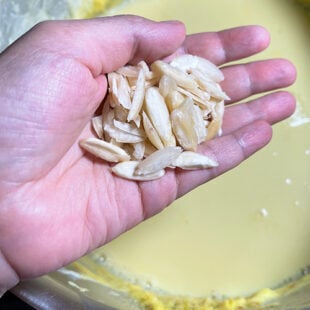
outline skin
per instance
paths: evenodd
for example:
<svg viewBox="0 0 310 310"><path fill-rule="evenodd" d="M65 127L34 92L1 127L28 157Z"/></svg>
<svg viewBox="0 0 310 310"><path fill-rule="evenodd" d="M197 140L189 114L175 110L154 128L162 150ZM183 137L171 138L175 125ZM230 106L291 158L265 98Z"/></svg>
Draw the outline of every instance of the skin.
<svg viewBox="0 0 310 310"><path fill-rule="evenodd" d="M251 95L289 86L294 82L296 74L293 65L287 60L277 59L234 65L224 64L258 53L269 45L269 36L266 30L258 26L243 27L217 32L196 34L187 36L183 23L173 21L158 23L135 16L120 16L90 20L46 22L39 24L12 45L0 55L0 269L0 290L2 294L22 280L45 274L71 262L92 250L104 244L145 219L159 212L176 199L199 185L208 181L235 167L268 143L272 135L271 125L290 116L295 109L295 100L289 92L279 91L270 93L252 101L245 101ZM201 145L199 152L207 154L219 161L219 166L213 169L194 171L171 170L161 179L149 182L126 181L111 174L109 164L84 153L79 146L79 141L92 135L90 128L90 119L104 98L107 88L106 74L128 63L135 63L143 59L150 63L156 59L169 58L181 53L190 53L205 57L222 66L225 77L222 87L232 99L229 104L240 101L244 102L226 107L222 136Z"/></svg>

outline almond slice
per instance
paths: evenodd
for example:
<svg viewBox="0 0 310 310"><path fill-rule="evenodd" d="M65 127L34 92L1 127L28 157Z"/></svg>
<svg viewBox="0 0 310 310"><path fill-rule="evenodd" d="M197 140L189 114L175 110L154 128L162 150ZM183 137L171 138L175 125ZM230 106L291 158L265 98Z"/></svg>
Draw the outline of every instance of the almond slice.
<svg viewBox="0 0 310 310"><path fill-rule="evenodd" d="M120 163L119 163L112 167L112 172L117 175L123 178L131 180L140 181L148 181L157 179L163 177L165 173L164 169L159 170L153 173L151 173L147 175L135 175L134 173L139 163L138 161L125 161Z"/></svg>
<svg viewBox="0 0 310 310"><path fill-rule="evenodd" d="M122 130L121 130L113 125L107 124L104 127L105 132L109 135L110 138L114 138L117 142L126 143L136 143L144 141L145 137L129 133Z"/></svg>
<svg viewBox="0 0 310 310"><path fill-rule="evenodd" d="M171 116L172 128L178 142L185 150L189 150L194 151L197 149L198 141L198 137L195 129L195 125L194 121L195 117L193 113L194 108L193 105L193 101L191 98L187 98L179 107L172 111Z"/></svg>
<svg viewBox="0 0 310 310"><path fill-rule="evenodd" d="M198 85L195 80L186 73L179 69L170 65L170 64L164 62L160 60L156 60L151 66L151 69L157 74L160 76L165 75L169 76L175 81L177 85L183 87L187 89L195 89L199 86Z"/></svg>
<svg viewBox="0 0 310 310"><path fill-rule="evenodd" d="M151 80L155 79L156 78L156 74L155 76L154 72L150 71L149 67L146 62L142 60L138 63L137 67L142 69L144 71L146 80L150 81Z"/></svg>
<svg viewBox="0 0 310 310"><path fill-rule="evenodd" d="M121 148L112 144L96 138L88 138L80 141L80 146L86 150L90 153L98 157L110 162L115 162L126 161L130 160L130 155L128 154Z"/></svg>
<svg viewBox="0 0 310 310"><path fill-rule="evenodd" d="M120 130L126 133L140 137L141 137L143 140L146 136L144 132L141 128L137 128L135 124L133 123L131 123L121 122L115 119L113 121L113 125Z"/></svg>
<svg viewBox="0 0 310 310"><path fill-rule="evenodd" d="M193 119L194 127L197 137L197 143L199 144L205 141L207 137L207 129L205 125L205 122L203 118L203 114L201 110L198 106L194 105L193 106L193 110L191 115Z"/></svg>
<svg viewBox="0 0 310 310"><path fill-rule="evenodd" d="M160 80L159 83L159 91L164 98L168 96L169 94L177 89L177 85L174 79L167 75L163 75Z"/></svg>
<svg viewBox="0 0 310 310"><path fill-rule="evenodd" d="M230 99L227 95L221 88L219 84L205 76L202 72L196 69L195 69L191 75L192 75L199 85L201 89L208 93L210 96L216 98L224 100L228 100Z"/></svg>
<svg viewBox="0 0 310 310"><path fill-rule="evenodd" d="M179 156L182 151L181 147L165 147L165 148L158 150L155 152L151 154L145 159L139 163L135 170L134 175L146 175L154 173L163 169L167 167L171 166L172 162Z"/></svg>
<svg viewBox="0 0 310 310"><path fill-rule="evenodd" d="M104 134L103 127L102 115L97 115L99 116L95 116L91 119L92 127L94 130L98 138L102 139Z"/></svg>
<svg viewBox="0 0 310 310"><path fill-rule="evenodd" d="M205 75L209 77L214 81L216 82L220 82L224 80L224 76L220 69L218 67L208 60L204 58L193 55L188 54L184 54L177 57L173 59L170 63L171 66L179 69L184 72L189 73L191 73L193 69L195 69L199 70Z"/></svg>
<svg viewBox="0 0 310 310"><path fill-rule="evenodd" d="M152 87L146 90L145 101L145 109L147 114L158 134L164 146L175 146L176 142L175 138L172 132L171 124L169 114L169 112L163 97L161 95L157 87Z"/></svg>
<svg viewBox="0 0 310 310"><path fill-rule="evenodd" d="M110 86L109 89L112 94L114 104L119 104L123 106L125 108L129 110L131 108L130 87L126 78L122 75L115 72L113 72L108 74L108 81Z"/></svg>
<svg viewBox="0 0 310 310"><path fill-rule="evenodd" d="M137 78L139 73L139 68L136 66L128 65L120 68L116 71L117 73L122 75L126 77L135 78Z"/></svg>
<svg viewBox="0 0 310 310"><path fill-rule="evenodd" d="M181 169L188 170L199 169L216 167L219 165L216 161L205 155L200 154L195 152L188 151L184 151L173 161L172 165L176 167L183 168Z"/></svg>
<svg viewBox="0 0 310 310"><path fill-rule="evenodd" d="M149 140L157 149L160 149L164 147L164 146L158 134L151 121L145 112L143 112L142 115L143 119L143 123L144 129Z"/></svg>
<svg viewBox="0 0 310 310"><path fill-rule="evenodd" d="M133 145L134 151L133 149L132 155L135 159L140 160L142 160L144 156L145 152L145 143L144 141L139 143L134 143Z"/></svg>
<svg viewBox="0 0 310 310"><path fill-rule="evenodd" d="M132 103L127 119L128 122L135 120L140 112L143 103L145 91L145 73L143 69L144 68L140 69L136 84L136 86L132 101Z"/></svg>
<svg viewBox="0 0 310 310"><path fill-rule="evenodd" d="M201 90L197 89L196 94L194 94L191 92L181 87L177 87L177 91L178 91L183 95L186 97L192 98L201 108L206 108L207 106L208 100L209 102L210 97L207 93L203 93ZM197 92L199 91L202 93L197 95Z"/></svg>
<svg viewBox="0 0 310 310"><path fill-rule="evenodd" d="M174 90L168 94L165 99L165 101L170 113L175 109L179 107L181 105L185 98L184 97L179 91L175 90Z"/></svg>
<svg viewBox="0 0 310 310"><path fill-rule="evenodd" d="M218 135L221 135L222 133L222 128L221 130L222 125L224 110L224 105L225 107L224 101L219 101L215 106L212 112L211 111L211 116L212 118L210 123L208 126L208 131L206 140L209 140L213 138Z"/></svg>

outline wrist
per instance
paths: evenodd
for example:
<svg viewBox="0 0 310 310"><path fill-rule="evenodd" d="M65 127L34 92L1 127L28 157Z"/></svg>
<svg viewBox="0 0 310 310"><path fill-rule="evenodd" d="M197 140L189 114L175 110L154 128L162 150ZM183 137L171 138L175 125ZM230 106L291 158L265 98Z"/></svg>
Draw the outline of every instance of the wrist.
<svg viewBox="0 0 310 310"><path fill-rule="evenodd" d="M0 298L5 292L13 287L19 282L19 278L17 274L7 260L3 254L0 249Z"/></svg>

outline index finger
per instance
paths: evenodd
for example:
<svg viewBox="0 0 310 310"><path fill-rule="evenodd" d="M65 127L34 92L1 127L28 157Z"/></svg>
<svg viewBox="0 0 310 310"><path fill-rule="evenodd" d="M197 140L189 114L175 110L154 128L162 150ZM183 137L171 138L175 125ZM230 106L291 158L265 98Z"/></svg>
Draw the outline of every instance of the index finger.
<svg viewBox="0 0 310 310"><path fill-rule="evenodd" d="M182 47L178 51L179 54L186 53L192 54L206 58L217 65L221 65L228 62L241 59L255 54L267 48L270 42L270 37L268 31L264 28L260 26L244 26L215 32L211 32L188 35Z"/></svg>

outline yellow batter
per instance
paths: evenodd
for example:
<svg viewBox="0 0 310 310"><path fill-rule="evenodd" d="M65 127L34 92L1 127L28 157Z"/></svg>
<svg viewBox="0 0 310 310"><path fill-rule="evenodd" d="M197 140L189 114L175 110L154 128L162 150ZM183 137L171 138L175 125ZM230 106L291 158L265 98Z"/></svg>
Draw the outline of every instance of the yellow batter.
<svg viewBox="0 0 310 310"><path fill-rule="evenodd" d="M293 1L269 0L222 0L218 1L196 0L138 0L126 2L108 14L132 13L158 20L177 19L184 21L189 33L216 30L249 24L259 24L265 26L271 33L272 40L271 47L258 58L281 57L288 58L294 62L298 71L298 81L291 89L298 101L298 107L294 117L274 127L274 138L270 145L236 169L217 179L204 185L178 201L159 215L145 222L89 256L83 262L71 266L76 271L83 272L97 281L118 289L127 290L150 309L177 309L176 302L180 304L180 309L210 309L217 304L220 309L235 309L239 306L254 306L261 301L276 297L284 292L271 290L301 275L310 262L310 141L309 137L310 107L309 69L310 65L310 20L304 10ZM99 257L104 258L103 266L118 276L157 294L146 292L136 285L127 284L111 275L98 262ZM162 291L170 295L186 296L187 300L160 296ZM206 298L230 298L227 302L206 301ZM310 281L306 276L300 285ZM253 295L252 299L242 298ZM81 266L91 266L89 270Z"/></svg>
<svg viewBox="0 0 310 310"><path fill-rule="evenodd" d="M70 11L71 18L89 18L97 16L101 13L115 6L116 6L122 2L122 0L67 0L70 6L71 12Z"/></svg>

